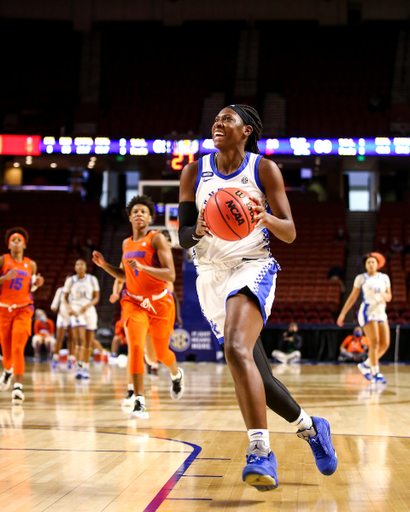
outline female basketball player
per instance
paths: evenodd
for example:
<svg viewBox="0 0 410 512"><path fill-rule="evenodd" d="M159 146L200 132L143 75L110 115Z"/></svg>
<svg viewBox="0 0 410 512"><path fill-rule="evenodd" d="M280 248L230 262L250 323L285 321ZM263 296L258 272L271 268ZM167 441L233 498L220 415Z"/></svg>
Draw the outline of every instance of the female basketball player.
<svg viewBox="0 0 410 512"><path fill-rule="evenodd" d="M76 373L75 377L78 379L90 379L89 366L90 348L93 342L95 330L97 329L97 314L95 306L99 301L100 295L100 289L98 281L96 277L86 273L87 269L87 263L82 259L78 259L75 264L75 275L67 279L64 286L64 298L70 319L71 327L76 348Z"/></svg>
<svg viewBox="0 0 410 512"><path fill-rule="evenodd" d="M59 351L61 350L66 331L67 333L67 348L69 352L67 368L71 369L75 361L74 349L74 345L70 323L70 317L68 313L66 303L64 299L64 288L63 286L57 289L50 308L53 312L57 312L56 327L56 343L53 357L52 366L53 370L57 368L59 357ZM66 280L70 278L72 276L67 276Z"/></svg>
<svg viewBox="0 0 410 512"><path fill-rule="evenodd" d="M386 313L386 303L392 300L391 286L389 276L377 270L385 265L385 258L381 254L373 252L366 254L363 258L363 262L367 272L358 275L355 279L352 291L342 309L337 320L337 324L342 327L346 315L358 298L361 290L363 297L363 301L361 304L358 315L358 321L370 343L369 346L369 357L363 362L358 364L358 368L366 378L375 384L380 383L385 384L386 380L379 370L379 360L387 350L390 344L390 331Z"/></svg>
<svg viewBox="0 0 410 512"><path fill-rule="evenodd" d="M23 377L25 368L24 349L32 329L33 304L32 293L40 286L44 285L44 278L37 271L37 263L23 255L28 241L28 232L19 226L8 230L6 234L6 242L10 252L0 257L0 340L2 349L4 370L0 378L0 390L7 390L10 386L13 373L14 373L14 388L12 392L12 404L22 404L24 400L23 387Z"/></svg>
<svg viewBox="0 0 410 512"><path fill-rule="evenodd" d="M159 361L169 368L172 380L171 395L172 399L178 399L182 396L184 389L183 371L177 365L175 355L169 348L169 339L172 332L171 319L174 313L173 300L166 287L166 281L175 281L175 269L171 250L162 232L148 229L155 213L154 204L147 196L141 195L133 198L127 206L127 213L132 226L133 235L123 241L122 267L117 268L106 262L102 254L96 251L93 252L93 262L114 277L126 283L126 290L120 304L124 311L129 347L130 371L136 398L133 412L130 417L148 418L144 395L144 345L148 330L150 331L156 355Z"/></svg>
<svg viewBox="0 0 410 512"><path fill-rule="evenodd" d="M198 271L197 290L202 310L219 342L224 344L226 359L234 380L237 399L248 431L249 445L247 452L247 463L243 471L243 480L261 491L274 489L278 485L275 456L270 449L266 412L266 402L276 412L298 428L297 434L308 441L320 472L329 475L337 469L337 459L331 441L329 424L325 419L309 417L293 399L285 387L273 377L261 342L257 340L271 309L274 297L278 265L270 253L268 230L281 240L289 244L295 239L296 233L280 170L273 162L260 157L257 142L261 136L262 125L257 111L247 105L230 105L218 113L212 128L213 143L218 151L187 165L182 171L180 184L179 231L180 245L187 249L194 246L194 262ZM209 197L218 190L226 187L237 187L249 193L256 202L255 210L257 226L249 236L237 242L227 242L212 236L204 220L204 207Z"/></svg>

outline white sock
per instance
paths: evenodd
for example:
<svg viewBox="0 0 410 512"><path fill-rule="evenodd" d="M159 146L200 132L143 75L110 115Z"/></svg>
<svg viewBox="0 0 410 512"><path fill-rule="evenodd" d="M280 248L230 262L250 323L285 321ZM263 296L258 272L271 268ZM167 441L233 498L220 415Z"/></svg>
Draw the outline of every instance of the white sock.
<svg viewBox="0 0 410 512"><path fill-rule="evenodd" d="M128 391L131 391L129 390L133 391L134 387L133 389L133 384L132 383L128 383Z"/></svg>
<svg viewBox="0 0 410 512"><path fill-rule="evenodd" d="M179 368L178 367L178 371L177 375L173 376L171 373L171 378L174 382L175 381L181 378L182 375Z"/></svg>
<svg viewBox="0 0 410 512"><path fill-rule="evenodd" d="M369 357L362 363L365 365L369 367L371 366L371 363Z"/></svg>
<svg viewBox="0 0 410 512"><path fill-rule="evenodd" d="M145 405L145 397L142 395L136 395L136 399L140 401L139 402L142 404L140 405Z"/></svg>
<svg viewBox="0 0 410 512"><path fill-rule="evenodd" d="M18 389L22 390L23 389L23 385L20 383L15 383L14 385L14 389Z"/></svg>
<svg viewBox="0 0 410 512"><path fill-rule="evenodd" d="M83 363L82 367L85 369L89 370L89 363Z"/></svg>
<svg viewBox="0 0 410 512"><path fill-rule="evenodd" d="M304 430L308 430L312 427L313 423L311 418L302 408L299 416L297 420L291 423L296 427L298 428L296 429L302 431Z"/></svg>
<svg viewBox="0 0 410 512"><path fill-rule="evenodd" d="M248 429L248 437L250 442L246 453L249 455L252 453L263 456L268 456L270 452L270 446L269 429Z"/></svg>
<svg viewBox="0 0 410 512"><path fill-rule="evenodd" d="M375 365L377 366L371 366L371 371L372 375L377 375L379 372L379 365Z"/></svg>
<svg viewBox="0 0 410 512"><path fill-rule="evenodd" d="M4 367L5 374L6 372L9 376L10 375L13 373L13 369L11 368L10 370L6 370Z"/></svg>

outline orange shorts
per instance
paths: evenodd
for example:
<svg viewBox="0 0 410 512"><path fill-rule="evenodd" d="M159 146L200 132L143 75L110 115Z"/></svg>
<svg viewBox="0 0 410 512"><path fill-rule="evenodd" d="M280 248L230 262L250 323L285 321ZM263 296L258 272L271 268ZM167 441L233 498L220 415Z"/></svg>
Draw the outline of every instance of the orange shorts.
<svg viewBox="0 0 410 512"><path fill-rule="evenodd" d="M3 340L8 338L13 331L24 333L29 337L32 332L32 318L34 310L33 305L30 305L19 308L14 308L11 312L5 307L0 307L0 336Z"/></svg>
<svg viewBox="0 0 410 512"><path fill-rule="evenodd" d="M130 319L143 324L147 327L147 332L154 336L162 337L172 334L175 316L175 306L173 298L169 293L163 297L155 301L150 301L149 305L138 301L126 295L121 300L121 306L123 311L126 326ZM142 307L143 303L146 307Z"/></svg>

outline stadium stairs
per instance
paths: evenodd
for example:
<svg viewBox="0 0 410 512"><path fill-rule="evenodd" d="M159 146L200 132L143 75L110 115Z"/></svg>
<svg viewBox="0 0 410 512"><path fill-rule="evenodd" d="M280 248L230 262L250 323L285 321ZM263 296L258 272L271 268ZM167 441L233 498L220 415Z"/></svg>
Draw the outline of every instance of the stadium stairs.
<svg viewBox="0 0 410 512"><path fill-rule="evenodd" d="M377 216L377 212L369 212L347 211L346 216L346 221L349 238L346 267L345 270L345 291L342 297L342 305L344 304L351 291L355 277L363 271L362 261L362 255L366 253L374 250L375 237L376 233ZM350 323L355 322L355 308L352 308L346 317L346 322Z"/></svg>

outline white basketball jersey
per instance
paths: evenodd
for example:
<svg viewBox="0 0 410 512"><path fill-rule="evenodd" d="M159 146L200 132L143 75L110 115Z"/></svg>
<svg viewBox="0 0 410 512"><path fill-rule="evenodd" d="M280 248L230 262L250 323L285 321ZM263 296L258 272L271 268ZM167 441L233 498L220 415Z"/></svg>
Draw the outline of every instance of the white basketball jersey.
<svg viewBox="0 0 410 512"><path fill-rule="evenodd" d="M379 272L374 276L371 276L367 273L360 274L355 278L354 285L355 288L361 288L363 296L363 302L368 305L385 304L385 300L381 297L381 293L385 293L387 289L391 287L389 276L383 273Z"/></svg>
<svg viewBox="0 0 410 512"><path fill-rule="evenodd" d="M61 287L57 289L55 296L52 303L50 307L52 310L56 309L60 315L68 315L68 313L64 300L63 302L64 287ZM70 302L70 298L69 296L69 300Z"/></svg>
<svg viewBox="0 0 410 512"><path fill-rule="evenodd" d="M86 274L84 278L80 279L75 275L67 279L64 286L64 293L70 293L69 302L72 305L86 306L93 298L93 291L100 291L99 283L96 277L92 275Z"/></svg>
<svg viewBox="0 0 410 512"><path fill-rule="evenodd" d="M222 188L236 187L245 191L252 197L257 198L264 207L269 209L268 202L259 178L258 167L262 155L247 152L244 160L239 169L230 175L224 175L218 171L214 162L214 154L209 154L199 159L198 174L195 186L196 196L196 204L198 211L202 210L211 196ZM218 265L235 261L245 258L249 259L272 258L269 246L269 237L267 229L263 227L257 227L248 236L241 240L232 242L222 240L216 237L210 238L205 235L194 248L193 259L196 266Z"/></svg>

